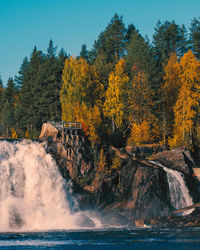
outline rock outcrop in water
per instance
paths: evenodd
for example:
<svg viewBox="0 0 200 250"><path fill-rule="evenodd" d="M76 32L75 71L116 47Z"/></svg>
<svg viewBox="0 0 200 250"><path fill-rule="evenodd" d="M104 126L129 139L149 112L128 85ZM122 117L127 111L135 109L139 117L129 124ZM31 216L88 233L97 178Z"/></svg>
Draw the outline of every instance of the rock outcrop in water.
<svg viewBox="0 0 200 250"><path fill-rule="evenodd" d="M130 224L134 224L134 220L142 220L151 221L152 218L171 218L171 213L175 208L171 203L169 186L167 173L159 164L162 164L170 169L181 171L184 180L189 188L189 195L191 195L193 202L200 202L199 184L197 180L193 175L192 167L194 166L194 162L188 150L184 149L179 149L171 151L165 151L161 148L154 149L153 153L164 151L154 155L153 160L159 163L157 163L145 159L145 150L142 150L142 158L141 154L137 155L137 148L134 148L134 152L128 147L120 150L114 149L108 153L112 154L113 150L120 158L121 164L121 168L111 174L98 177L95 165L93 152L90 146L90 143L82 131L78 133L69 133L64 144L58 138L55 142L51 140L48 141L47 150L55 159L65 180L71 179L73 181L74 193L78 194L77 199L80 209L96 208L101 209L106 214L110 212L120 217L128 220ZM159 220L159 226L162 220ZM149 156L149 149L147 154Z"/></svg>

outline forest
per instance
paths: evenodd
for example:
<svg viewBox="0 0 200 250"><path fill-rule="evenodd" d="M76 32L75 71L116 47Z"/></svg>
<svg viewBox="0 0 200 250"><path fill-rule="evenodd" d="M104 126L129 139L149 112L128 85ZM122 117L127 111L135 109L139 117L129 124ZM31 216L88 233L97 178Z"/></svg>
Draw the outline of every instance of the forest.
<svg viewBox="0 0 200 250"><path fill-rule="evenodd" d="M193 18L188 31L184 25L180 26L174 21L157 22L152 40L142 36L133 23L125 27L122 16L115 14L105 28L94 42L92 49L88 50L86 44L81 45L80 54L76 57L72 57L63 48L58 52L51 39L45 54L35 46L30 56L25 57L15 78L9 78L7 83L3 83L0 78L0 138L38 138L43 123L49 121L64 121L81 122L84 131L90 140L93 148L102 147L109 144L118 147L125 145L162 144L170 148L182 146L189 147L200 144L200 28L200 18Z"/></svg>

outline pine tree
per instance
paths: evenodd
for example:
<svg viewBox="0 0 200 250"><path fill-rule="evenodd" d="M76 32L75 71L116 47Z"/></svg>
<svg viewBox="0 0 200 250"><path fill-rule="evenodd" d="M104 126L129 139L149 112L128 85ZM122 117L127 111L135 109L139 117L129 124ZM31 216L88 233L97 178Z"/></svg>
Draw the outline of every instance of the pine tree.
<svg viewBox="0 0 200 250"><path fill-rule="evenodd" d="M40 84L41 91L40 102L38 106L38 110L40 115L40 121L43 122L50 120L59 121L61 120L61 106L59 100L59 92L61 88L62 84L62 70L64 66L65 55L64 51L61 51L58 58L57 59L56 52L56 47L54 47L52 39L51 41L50 39L49 46L47 49L47 54L44 58L42 65L41 76L41 86Z"/></svg>
<svg viewBox="0 0 200 250"><path fill-rule="evenodd" d="M24 106L24 95L26 87L29 77L28 70L29 72L29 65L30 65L27 57L25 57L18 73L18 76L15 77L15 81L16 85L18 98L16 102L15 108L15 112L16 126L21 133L21 136L23 136L23 130L25 133L26 127L26 119L27 119L26 115L26 111L27 107ZM30 93L29 93L27 94L32 94ZM29 91L32 89L28 90Z"/></svg>
<svg viewBox="0 0 200 250"><path fill-rule="evenodd" d="M10 128L15 126L14 108L15 104L15 87L14 82L12 78L9 78L7 83L7 87L4 90L2 94L1 107L2 107L1 126L1 130L4 136L9 137L10 135Z"/></svg>
<svg viewBox="0 0 200 250"><path fill-rule="evenodd" d="M124 26L122 17L120 17L116 14L115 14L108 26L106 28L104 35L105 40L104 40L105 52L109 59L109 61L117 63L120 58L124 55L124 42L125 28Z"/></svg>
<svg viewBox="0 0 200 250"><path fill-rule="evenodd" d="M26 74L28 70L29 66L29 62L27 57L25 57L21 66L20 65L20 70L18 72L18 76L15 77L15 80L16 86L19 90L21 89L23 85L26 80Z"/></svg>
<svg viewBox="0 0 200 250"><path fill-rule="evenodd" d="M30 131L32 131L41 128L41 116L38 111L38 108L40 108L41 101L42 99L41 95L42 95L41 87L42 75L41 73L42 69L42 64L44 59L44 55L42 51L38 50L37 50L36 46L35 46L31 55L30 60L30 64L28 68L27 76L26 81L21 89L21 98L22 106L24 109L24 117L23 119L25 123L25 127Z"/></svg>
<svg viewBox="0 0 200 250"><path fill-rule="evenodd" d="M2 97L4 89L3 86L3 82L1 78L1 74L0 76L0 134L2 134L2 124L3 118L2 120L3 113L2 115L3 107Z"/></svg>
<svg viewBox="0 0 200 250"><path fill-rule="evenodd" d="M56 54L57 47L54 47L52 39L50 39L48 48L47 49L47 56L48 58L53 60L54 58L55 60Z"/></svg>
<svg viewBox="0 0 200 250"><path fill-rule="evenodd" d="M90 52L88 52L86 44L83 44L81 48L80 55L80 57L84 59L85 59L88 63L89 59L88 53Z"/></svg>
<svg viewBox="0 0 200 250"><path fill-rule="evenodd" d="M191 48L195 55L199 58L200 58L200 18L194 18L191 23L190 32L190 42Z"/></svg>
<svg viewBox="0 0 200 250"><path fill-rule="evenodd" d="M138 70L138 71L142 71L146 73L149 78L150 78L151 67L152 63L150 47L149 45L141 35L136 31L134 31L127 46L127 54L125 58L126 58L127 67L131 75L134 71L131 72L131 68L136 66Z"/></svg>
<svg viewBox="0 0 200 250"><path fill-rule="evenodd" d="M133 24L129 24L131 25L128 25L128 27L125 32L124 40L126 45L128 45L131 40L132 36L136 33L138 33L138 29L137 31L135 27Z"/></svg>
<svg viewBox="0 0 200 250"><path fill-rule="evenodd" d="M15 115L17 119L18 127L25 133L27 130L30 136L37 136L41 128L42 123L52 120L61 121L61 106L59 100L59 92L61 88L62 82L62 71L64 66L64 62L67 56L63 49L61 50L58 57L56 55L56 47L54 47L52 39L50 40L46 55L35 47L32 53L29 61L25 58L19 72L19 74L16 80L19 87L20 94L19 95L19 100L17 103L15 111Z"/></svg>
<svg viewBox="0 0 200 250"><path fill-rule="evenodd" d="M125 43L126 45L125 36L125 28L122 17L118 16L120 15L115 14L103 32L102 31L98 38L94 43L93 48L89 53L89 61L96 66L97 69L100 77L101 82L104 84L106 90L108 86L109 85L107 85L109 73L114 70L115 66L118 62L123 56L125 52Z"/></svg>
<svg viewBox="0 0 200 250"><path fill-rule="evenodd" d="M121 17L116 14L115 14L106 28L105 31L100 34L98 39L94 44L93 53L95 57L99 54L105 54L107 58L107 63L111 62L115 64L117 63L120 58L124 55L124 44L125 40L124 39L125 33L125 29L122 17Z"/></svg>
<svg viewBox="0 0 200 250"><path fill-rule="evenodd" d="M177 25L173 20L172 22L166 21L162 24L159 20L158 22L155 29L155 34L153 35L154 55L155 58L157 63L155 65L157 69L156 71L158 76L157 77L157 84L156 82L154 88L157 89L161 86L164 73L164 71L163 66L166 65L170 55L172 52L176 52L177 56L180 57L187 51L188 47L188 42L186 36L186 30L184 25L181 26Z"/></svg>
<svg viewBox="0 0 200 250"><path fill-rule="evenodd" d="M3 89L4 90L3 86L3 82L1 78L1 74L0 77L0 104L2 100ZM2 105L1 107L0 105L0 117L1 115Z"/></svg>

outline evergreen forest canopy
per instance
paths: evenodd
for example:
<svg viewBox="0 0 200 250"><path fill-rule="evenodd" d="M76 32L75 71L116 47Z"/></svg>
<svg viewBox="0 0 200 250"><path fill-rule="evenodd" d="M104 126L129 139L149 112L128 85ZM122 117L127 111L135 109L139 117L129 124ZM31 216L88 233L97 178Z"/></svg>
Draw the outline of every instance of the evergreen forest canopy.
<svg viewBox="0 0 200 250"><path fill-rule="evenodd" d="M79 57L73 58L62 49L58 54L51 39L46 54L35 46L29 58L25 57L15 79L10 77L5 88L0 78L0 135L4 138L37 138L41 129L42 123L49 121L74 121L81 122L83 129L91 141L94 148L100 145L111 144L115 146L157 143L168 145L172 148L179 146L189 146L200 143L200 26L200 18L193 18L190 27L187 31L184 25L180 26L173 21L158 22L155 28L155 32L151 43L147 37L143 37L132 23L125 28L122 16L115 14L105 29L100 33L91 50L88 50L86 44L82 45Z"/></svg>

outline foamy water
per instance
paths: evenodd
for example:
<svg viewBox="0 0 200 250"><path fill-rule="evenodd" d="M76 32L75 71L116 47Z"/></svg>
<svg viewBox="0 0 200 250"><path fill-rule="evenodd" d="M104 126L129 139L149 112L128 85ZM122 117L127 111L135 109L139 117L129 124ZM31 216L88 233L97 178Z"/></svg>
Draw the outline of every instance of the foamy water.
<svg viewBox="0 0 200 250"><path fill-rule="evenodd" d="M191 195L190 197L189 191L186 185L183 177L181 172L175 171L177 170L170 169L166 167L159 163L151 161L152 163L157 165L163 168L163 170L167 173L167 177L169 188L171 204L175 209L179 209L184 208L188 206L193 205L193 201ZM194 209L190 209L182 213L183 215L187 215L194 211Z"/></svg>
<svg viewBox="0 0 200 250"><path fill-rule="evenodd" d="M0 141L0 231L26 231L64 229L69 229L88 228L92 227L97 228L103 227L98 217L92 214L88 211L84 212L72 212L73 201L71 185L70 183L65 183L61 175L55 162L50 155L46 153L42 145L36 142L24 140L23 142L12 143L5 141Z"/></svg>

